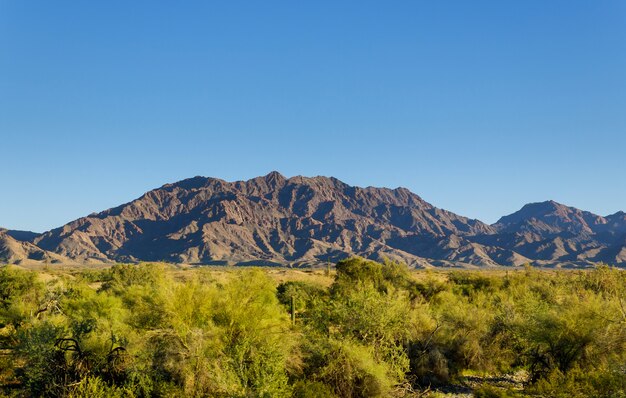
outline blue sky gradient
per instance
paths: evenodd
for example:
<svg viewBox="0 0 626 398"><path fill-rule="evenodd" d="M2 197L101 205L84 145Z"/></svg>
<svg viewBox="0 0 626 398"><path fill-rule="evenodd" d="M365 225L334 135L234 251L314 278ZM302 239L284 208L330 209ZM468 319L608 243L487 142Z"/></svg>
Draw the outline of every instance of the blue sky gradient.
<svg viewBox="0 0 626 398"><path fill-rule="evenodd" d="M0 227L44 231L90 213L125 203L162 184L197 175L213 176L231 180L245 179L277 170L286 175L331 175L358 186L405 186L437 206L490 223L530 202L552 199L604 215L626 208L626 1L427 1L207 2L113 1L101 2L0 0L0 134L1 156Z"/></svg>

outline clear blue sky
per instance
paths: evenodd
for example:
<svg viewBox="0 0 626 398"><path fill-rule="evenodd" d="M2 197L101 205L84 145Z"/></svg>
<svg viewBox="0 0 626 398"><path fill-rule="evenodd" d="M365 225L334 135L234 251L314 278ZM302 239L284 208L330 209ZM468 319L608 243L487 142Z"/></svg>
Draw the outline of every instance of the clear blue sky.
<svg viewBox="0 0 626 398"><path fill-rule="evenodd" d="M54 1L0 0L0 227L42 231L131 200L162 184L197 175L221 177L228 180L245 179L277 170L286 175L333 175L353 185L405 186L437 206L490 223L530 202L552 199L605 215L626 208L626 1L550 1L253 1Z"/></svg>

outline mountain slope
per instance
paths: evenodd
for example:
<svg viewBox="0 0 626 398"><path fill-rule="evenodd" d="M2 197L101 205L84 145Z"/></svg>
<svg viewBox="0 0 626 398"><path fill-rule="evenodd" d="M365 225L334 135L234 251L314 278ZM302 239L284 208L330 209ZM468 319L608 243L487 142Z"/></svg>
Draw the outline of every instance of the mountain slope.
<svg viewBox="0 0 626 398"><path fill-rule="evenodd" d="M623 212L605 217L571 207L552 201L533 203L526 205L519 211L501 218L493 227L497 230L498 245L516 252L541 263L584 262L597 262L602 261L614 264L620 264L626 262L621 249L626 231L626 216Z"/></svg>
<svg viewBox="0 0 626 398"><path fill-rule="evenodd" d="M0 261L11 262L49 258L83 263L125 261L166 261L196 264L225 264L312 265L356 255L380 260L384 257L405 262L414 266L482 266L534 264L545 266L569 265L582 266L601 261L626 266L626 214L621 212L605 217L550 201L529 204L513 214L503 217L492 226L437 208L405 188L394 189L350 186L332 177L285 177L275 171L265 176L243 181L229 182L214 178L196 177L165 185L123 205L79 219L40 235L14 231L0 231Z"/></svg>
<svg viewBox="0 0 626 398"><path fill-rule="evenodd" d="M451 235L462 236L493 233L494 229L486 224L434 207L406 189L366 188L352 187L334 178L320 177L295 177L287 179L275 171L265 176L245 181L229 182L212 178L196 177L156 189L129 203L101 213L80 219L42 235L33 241L40 247L73 258L107 261L160 260L195 263L242 263L263 261L269 263L313 263L354 255L373 257L387 256L417 265L427 263L421 256L433 254L433 247L419 242L437 242ZM451 261L461 260L489 264L494 262L478 247L468 247L463 255L445 254L449 249L441 248L439 258Z"/></svg>
<svg viewBox="0 0 626 398"><path fill-rule="evenodd" d="M587 234L592 234L598 230L602 226L607 224L607 220L600 216L552 201L546 201L546 202L527 204L520 210L510 215L501 218L494 226L499 233L516 232L526 232L533 233L543 236L547 236L555 234L560 234L568 232L574 235Z"/></svg>
<svg viewBox="0 0 626 398"><path fill-rule="evenodd" d="M37 234L18 231L12 231L0 228L0 262L18 264L46 262L53 263L59 263L68 262L68 259L58 254L48 252L27 241L18 240L14 236L25 239L29 238L34 238Z"/></svg>

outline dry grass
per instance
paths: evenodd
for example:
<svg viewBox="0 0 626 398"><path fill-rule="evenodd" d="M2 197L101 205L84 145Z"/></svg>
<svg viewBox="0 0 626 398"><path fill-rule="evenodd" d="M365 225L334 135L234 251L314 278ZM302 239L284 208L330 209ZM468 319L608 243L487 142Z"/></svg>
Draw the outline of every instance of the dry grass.
<svg viewBox="0 0 626 398"><path fill-rule="evenodd" d="M290 281L299 281L311 283L326 287L330 286L334 279L335 272L331 271L329 275L323 270L310 270L268 267L247 267L219 266L193 267L184 266L180 267L172 268L173 277L178 280L184 280L199 276L204 276L211 280L221 284L225 283L237 275L246 270L254 268L263 270L270 279L274 280L277 284Z"/></svg>
<svg viewBox="0 0 626 398"><path fill-rule="evenodd" d="M271 267L214 266L199 266L183 264L156 263L149 263L167 268L174 279L182 281L198 277L221 284L226 283L241 272L254 268L263 270L268 276L278 284L291 281L298 281L310 283L329 288L333 281L335 276L334 268L329 272L324 269L302 269ZM48 265L36 264L10 266L37 272L40 280L45 283L53 281L62 276L73 278L84 271L96 271L109 268L113 265L99 264L65 264L61 265L53 264ZM516 267L514 268L495 268L464 270L457 268L423 269L412 270L411 275L417 281L435 281L446 282L451 272L464 272L473 273L480 272L483 276L504 277L509 273L524 272L525 267ZM551 275L569 271L562 269L548 269L534 268ZM98 288L100 284L96 282L93 287Z"/></svg>

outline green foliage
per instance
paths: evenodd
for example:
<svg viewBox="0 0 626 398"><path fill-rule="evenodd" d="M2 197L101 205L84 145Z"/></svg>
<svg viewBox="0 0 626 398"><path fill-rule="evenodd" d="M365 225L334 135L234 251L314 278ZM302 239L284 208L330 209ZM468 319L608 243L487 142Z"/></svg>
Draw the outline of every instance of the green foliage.
<svg viewBox="0 0 626 398"><path fill-rule="evenodd" d="M336 270L335 283L333 287L335 291L344 288L349 288L357 284L372 284L376 289L383 290L386 286L383 274L383 265L379 263L357 257L351 258L339 261L336 266Z"/></svg>
<svg viewBox="0 0 626 398"><path fill-rule="evenodd" d="M44 322L21 330L15 335L17 342L14 357L16 362L24 365L16 369L17 377L23 384L26 390L31 392L35 396L51 396L60 395L63 387L71 376L59 370L66 367L66 359L64 354L57 345L57 341L63 334L63 328L48 322Z"/></svg>
<svg viewBox="0 0 626 398"><path fill-rule="evenodd" d="M590 271L553 272L530 269L510 272L411 272L403 264L354 258L338 262L336 276L330 287L308 282L290 281L275 285L268 272L257 269L232 270L217 283L209 270L180 271L160 265L116 265L110 269L60 276L43 284L36 273L8 267L0 269L0 383L3 393L11 396L98 397L381 397L410 396L412 391L462 382L468 372L474 375L529 374L522 391L493 384L488 380L474 384L475 397L626 397L626 272L604 266ZM295 325L289 321L292 298L297 316Z"/></svg>
<svg viewBox="0 0 626 398"><path fill-rule="evenodd" d="M503 283L503 279L496 277L483 275L467 271L456 271L449 274L449 281L454 284L453 290L459 294L470 297L480 293L493 293L499 290Z"/></svg>
<svg viewBox="0 0 626 398"><path fill-rule="evenodd" d="M40 309L39 304L43 301L44 291L44 287L42 283L38 281L36 273L22 270L8 266L4 266L0 268L0 328L9 325L18 328L24 320L33 315L38 315Z"/></svg>
<svg viewBox="0 0 626 398"><path fill-rule="evenodd" d="M412 288L412 295L415 297L420 297L429 302L435 299L440 293L449 289L449 285L444 281L440 279L435 278L431 275L426 275L428 276L419 281L414 281Z"/></svg>
<svg viewBox="0 0 626 398"><path fill-rule="evenodd" d="M134 398L135 394L130 390L109 385L97 377L86 377L78 383L70 388L66 398Z"/></svg>
<svg viewBox="0 0 626 398"><path fill-rule="evenodd" d="M409 360L405 351L405 345L409 338L411 314L409 301L406 294L395 290L383 293L367 285L358 285L340 295L335 295L329 303L329 317L326 329L333 330L333 334L339 335L344 338L355 339L365 345L372 348L376 360L387 363L396 380L401 380L408 370Z"/></svg>
<svg viewBox="0 0 626 398"><path fill-rule="evenodd" d="M298 311L305 311L313 305L314 300L323 298L327 296L327 292L322 287L309 283L298 281L290 281L278 285L277 290L277 297L280 303L285 306L285 308L289 309L291 304L291 298L294 298Z"/></svg>
<svg viewBox="0 0 626 398"><path fill-rule="evenodd" d="M408 269L404 264L388 261L381 263L357 257L351 258L339 261L336 266L337 271L334 284L331 290L336 293L340 292L344 289L350 289L353 285L364 284L371 285L376 289L382 292L385 292L393 288L411 289L414 283L411 279Z"/></svg>
<svg viewBox="0 0 626 398"><path fill-rule="evenodd" d="M335 398L337 397L330 385L320 382L306 380L302 380L295 383L294 388L294 392L292 396L295 398Z"/></svg>
<svg viewBox="0 0 626 398"><path fill-rule="evenodd" d="M276 397L287 396L289 391L287 384L286 363L291 346L288 330L289 322L284 309L280 306L276 297L276 290L263 272L257 270L244 273L222 289L215 302L213 319L223 332L222 339L225 345L224 351L227 356L227 363L237 378L244 392L253 392L258 396Z"/></svg>
<svg viewBox="0 0 626 398"><path fill-rule="evenodd" d="M506 389L498 388L493 386L487 385L481 385L473 391L475 398L513 398L520 397L520 394L511 391Z"/></svg>
<svg viewBox="0 0 626 398"><path fill-rule="evenodd" d="M612 370L608 369L584 370L577 367L566 373L561 372L557 369L538 381L528 389L528 393L532 396L545 397L566 398L584 398L588 397L605 398L621 398L626 397L626 378L623 370L616 369Z"/></svg>
<svg viewBox="0 0 626 398"><path fill-rule="evenodd" d="M138 266L131 264L117 264L102 274L103 283L102 290L121 290L135 285L146 286L156 286L161 282L164 276L165 268L160 265L144 264L146 265Z"/></svg>
<svg viewBox="0 0 626 398"><path fill-rule="evenodd" d="M17 298L21 298L27 295L27 294L36 292L38 285L40 285L36 280L36 274L33 272L24 271L8 266L4 266L0 268L0 308L5 309L9 308L15 302Z"/></svg>
<svg viewBox="0 0 626 398"><path fill-rule="evenodd" d="M319 337L303 342L305 365L303 375L306 380L316 382L315 386L306 385L308 389L322 390L331 390L335 396L343 398L354 397L384 397L388 396L396 380L392 377L392 373L388 364L375 359L375 354L372 348L353 340L345 339L339 339ZM302 386L295 392L302 394ZM323 384L328 387L323 389L319 383Z"/></svg>
<svg viewBox="0 0 626 398"><path fill-rule="evenodd" d="M336 395L340 397L387 397L395 380L389 376L389 369L384 362L376 361L372 352L365 346L345 341L340 342L336 341L331 341L331 348L323 366L316 376L332 387Z"/></svg>

